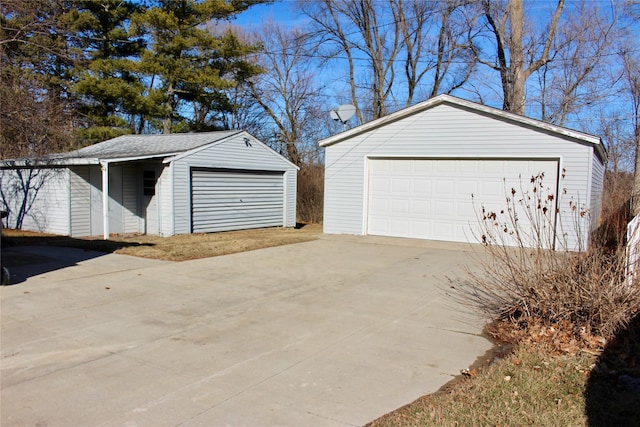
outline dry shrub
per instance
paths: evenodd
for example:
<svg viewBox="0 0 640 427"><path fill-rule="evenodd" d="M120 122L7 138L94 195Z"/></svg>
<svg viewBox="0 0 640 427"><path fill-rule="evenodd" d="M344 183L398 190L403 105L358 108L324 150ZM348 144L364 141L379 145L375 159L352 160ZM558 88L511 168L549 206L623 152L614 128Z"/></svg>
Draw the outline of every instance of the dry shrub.
<svg viewBox="0 0 640 427"><path fill-rule="evenodd" d="M479 239L484 243L485 251L479 256L480 272L470 272L471 287L463 291L465 300L484 311L492 320L509 322L524 330L534 325L564 325L570 327L576 335L585 334L610 337L627 324L640 307L640 286L632 286L626 279L625 271L626 261L624 238L617 239L617 245L612 247L601 244L598 240L593 241L589 249L572 251L565 239L560 243L552 226L555 202L543 194L542 175L531 179L532 190L522 192L520 197L507 196L507 207L498 213L483 210L478 220L482 231ZM577 208L573 211L574 221L582 223L577 230L588 225L588 212ZM556 240L556 250L549 249Z"/></svg>
<svg viewBox="0 0 640 427"><path fill-rule="evenodd" d="M324 184L324 166L320 164L313 164L309 165L303 165L298 173L297 190L297 214L299 222L312 223L321 223L323 218Z"/></svg>
<svg viewBox="0 0 640 427"><path fill-rule="evenodd" d="M633 175L627 172L616 172L606 171L604 183L603 198L604 202L602 208L601 219L594 237L600 244L613 248L623 243L626 232L628 222L632 219L631 212L631 197L633 185Z"/></svg>

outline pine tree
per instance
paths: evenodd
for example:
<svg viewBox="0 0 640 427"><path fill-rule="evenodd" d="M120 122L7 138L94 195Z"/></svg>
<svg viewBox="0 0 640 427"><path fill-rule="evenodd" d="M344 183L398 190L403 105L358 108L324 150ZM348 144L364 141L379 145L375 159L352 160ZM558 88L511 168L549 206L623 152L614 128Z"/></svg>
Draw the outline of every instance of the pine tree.
<svg viewBox="0 0 640 427"><path fill-rule="evenodd" d="M265 1L183 0L163 0L136 19L135 25L146 29L152 41L152 47L143 54L140 68L155 82L149 96L161 105L162 111L157 117L157 124L166 134L175 131L214 129L217 125L211 116L218 112L225 113L234 107L225 93L241 80L259 72L259 68L244 60L243 56L258 48L243 43L229 31L219 36L205 28L208 23L229 18L253 5ZM192 110L185 110L190 106Z"/></svg>
<svg viewBox="0 0 640 427"><path fill-rule="evenodd" d="M144 12L140 6L132 1L114 0L80 0L78 9L69 14L76 42L84 54L82 65L78 70L78 80L74 87L75 92L81 101L80 110L84 117L85 125L81 132L82 138L90 142L97 142L126 133L138 133L140 123L150 107L145 96L145 88L137 71L139 58L147 45L142 35L130 36L128 27L132 14Z"/></svg>

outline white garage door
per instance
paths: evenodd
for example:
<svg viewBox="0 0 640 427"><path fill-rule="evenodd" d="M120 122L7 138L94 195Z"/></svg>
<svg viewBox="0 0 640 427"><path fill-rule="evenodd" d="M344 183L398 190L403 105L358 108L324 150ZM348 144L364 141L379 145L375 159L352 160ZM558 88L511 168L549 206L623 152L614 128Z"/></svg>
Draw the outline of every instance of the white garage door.
<svg viewBox="0 0 640 427"><path fill-rule="evenodd" d="M506 208L506 194L514 187L519 195L521 190L531 190L530 178L544 172L545 197L551 194L556 201L558 160L516 160L510 159L488 160L466 159L375 159L369 161L369 179L367 228L368 234L377 235L429 239L462 242L476 242L473 233L479 231L478 216L483 205L489 211L499 211ZM520 223L524 228L524 215L519 215Z"/></svg>
<svg viewBox="0 0 640 427"><path fill-rule="evenodd" d="M212 232L278 226L283 226L283 207L284 199L283 172L259 171L235 171L205 170L193 169L191 173L192 205L192 232Z"/></svg>

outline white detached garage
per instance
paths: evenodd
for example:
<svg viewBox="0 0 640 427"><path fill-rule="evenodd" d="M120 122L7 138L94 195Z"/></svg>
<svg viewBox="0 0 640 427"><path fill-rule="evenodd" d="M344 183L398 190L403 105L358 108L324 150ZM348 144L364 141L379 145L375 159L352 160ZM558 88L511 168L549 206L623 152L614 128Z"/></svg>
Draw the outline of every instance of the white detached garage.
<svg viewBox="0 0 640 427"><path fill-rule="evenodd" d="M75 236L103 235L106 239L111 233L142 233L162 235L223 231L267 227L293 227L296 223L296 197L297 167L245 131L222 131L218 132L160 135L125 135L75 151L36 159L0 160L0 179L2 201L9 213L6 225L13 228L20 218L23 229Z"/></svg>
<svg viewBox="0 0 640 427"><path fill-rule="evenodd" d="M512 188L520 195L530 187L531 178L543 175L544 197L552 205L554 226L558 237L572 249L587 245L590 228L582 226L588 216L592 226L597 225L600 212L606 153L598 137L556 126L446 95L442 95L419 104L323 140L319 144L326 148L324 233L333 234L375 235L440 240L458 242L476 242L481 232L477 217L482 209L501 211ZM528 226L522 214L519 226ZM588 211L589 215L580 217L580 211Z"/></svg>

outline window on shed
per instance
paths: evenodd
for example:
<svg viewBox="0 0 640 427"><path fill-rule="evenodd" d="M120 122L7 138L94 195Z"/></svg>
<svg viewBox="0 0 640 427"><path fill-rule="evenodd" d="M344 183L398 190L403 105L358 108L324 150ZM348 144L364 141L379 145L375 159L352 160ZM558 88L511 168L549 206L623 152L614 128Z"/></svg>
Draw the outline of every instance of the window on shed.
<svg viewBox="0 0 640 427"><path fill-rule="evenodd" d="M155 195L155 184L156 180L155 171L143 171L143 194L146 196L151 196Z"/></svg>

